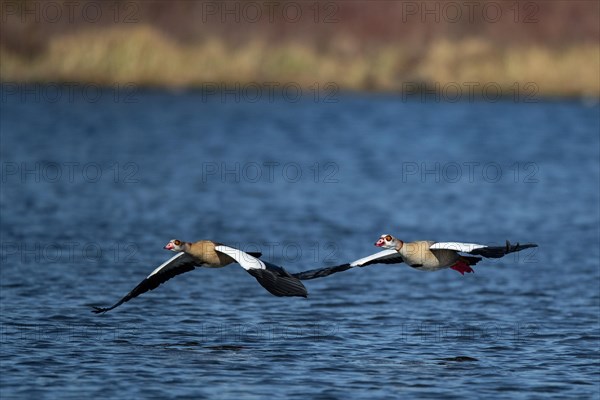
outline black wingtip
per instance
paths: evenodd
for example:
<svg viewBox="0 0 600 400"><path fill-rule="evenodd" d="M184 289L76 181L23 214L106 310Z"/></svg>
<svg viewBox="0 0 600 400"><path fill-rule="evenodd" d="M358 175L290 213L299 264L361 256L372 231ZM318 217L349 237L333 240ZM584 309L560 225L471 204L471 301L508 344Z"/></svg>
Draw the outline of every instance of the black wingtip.
<svg viewBox="0 0 600 400"><path fill-rule="evenodd" d="M495 247L492 246L488 247L478 248L470 252L470 254L482 256L488 258L500 258L508 254L518 252L530 248L538 247L538 245L533 243L521 244L520 243L512 244L507 240L505 246L501 246Z"/></svg>
<svg viewBox="0 0 600 400"><path fill-rule="evenodd" d="M522 245L519 243L518 243L515 245L510 245L510 244L507 240L507 244L509 251L509 252L513 252L523 250L525 249L538 247L538 245L534 243L527 243Z"/></svg>
<svg viewBox="0 0 600 400"><path fill-rule="evenodd" d="M94 310L92 310L93 313L98 314L105 313L115 308L121 304L123 304L120 302L110 307L105 308L93 306Z"/></svg>
<svg viewBox="0 0 600 400"><path fill-rule="evenodd" d="M282 268L277 266L266 263L267 269L255 269L247 270L264 288L272 294L279 297L307 297L308 292L300 280L290 274Z"/></svg>
<svg viewBox="0 0 600 400"><path fill-rule="evenodd" d="M291 275L301 280L309 280L324 277L336 273L345 271L353 267L349 263L341 265L306 271L294 274Z"/></svg>

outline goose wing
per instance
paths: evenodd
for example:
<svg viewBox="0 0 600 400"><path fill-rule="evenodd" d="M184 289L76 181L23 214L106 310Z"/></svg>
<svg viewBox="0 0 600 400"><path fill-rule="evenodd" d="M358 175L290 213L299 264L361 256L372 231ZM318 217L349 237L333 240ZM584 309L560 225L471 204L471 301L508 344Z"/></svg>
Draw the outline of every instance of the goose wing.
<svg viewBox="0 0 600 400"><path fill-rule="evenodd" d="M292 275L301 280L308 280L327 276L335 273L342 272L353 267L347 263L341 265L330 267L316 269L305 271L298 273Z"/></svg>
<svg viewBox="0 0 600 400"><path fill-rule="evenodd" d="M176 276L193 270L197 264L197 260L193 257L183 252L180 252L159 266L132 290L120 300L110 307L104 308L98 307L94 307L93 313L103 313L109 311L134 298L148 291L150 291L156 288L163 283Z"/></svg>
<svg viewBox="0 0 600 400"><path fill-rule="evenodd" d="M366 257L357 260L352 262L336 266L317 269L301 272L293 275L302 280L307 280L324 277L335 273L342 272L354 267L363 267L374 264L389 264L402 263L403 260L400 254L396 250L391 249L387 250L384 250Z"/></svg>
<svg viewBox="0 0 600 400"><path fill-rule="evenodd" d="M256 279L260 285L272 294L279 297L288 296L294 296L307 297L307 290L299 279L290 274L283 268L267 262L265 262L238 249L223 245L215 246L215 250L231 257L244 269Z"/></svg>
<svg viewBox="0 0 600 400"><path fill-rule="evenodd" d="M488 258L499 258L504 256L504 255L516 252L529 248L537 247L537 244L532 244L532 243L520 245L519 243L512 245L507 239L505 246L489 246L478 244L454 242L439 242L430 246L430 250L442 249L453 250L459 252L482 256Z"/></svg>
<svg viewBox="0 0 600 400"><path fill-rule="evenodd" d="M394 249L387 249L355 261L349 265L354 266L362 267L374 264L390 264L401 263L404 261L401 255Z"/></svg>

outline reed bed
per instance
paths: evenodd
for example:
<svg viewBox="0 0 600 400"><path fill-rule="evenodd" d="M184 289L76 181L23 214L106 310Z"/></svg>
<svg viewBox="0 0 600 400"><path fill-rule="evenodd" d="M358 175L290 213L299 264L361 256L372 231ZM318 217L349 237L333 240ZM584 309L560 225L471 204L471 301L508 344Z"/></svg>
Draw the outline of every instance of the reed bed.
<svg viewBox="0 0 600 400"><path fill-rule="evenodd" d="M306 87L333 82L342 90L397 91L432 89L443 90L446 86L477 82L480 86L492 82L507 91L519 85L535 84L537 96L600 96L600 46L596 43L579 43L561 47L534 45L513 45L500 47L485 39L465 38L457 40L437 39L424 48L416 50L402 45L383 44L360 48L353 47L346 37L334 37L325 49L300 41L290 41L274 44L259 37L251 38L242 44L232 45L217 37L207 37L198 42L182 43L147 25L82 31L52 37L42 51L33 56L24 56L0 47L0 69L2 82L91 82L103 85L133 82L140 86L159 87L201 87L207 83L235 86L249 83L294 82Z"/></svg>

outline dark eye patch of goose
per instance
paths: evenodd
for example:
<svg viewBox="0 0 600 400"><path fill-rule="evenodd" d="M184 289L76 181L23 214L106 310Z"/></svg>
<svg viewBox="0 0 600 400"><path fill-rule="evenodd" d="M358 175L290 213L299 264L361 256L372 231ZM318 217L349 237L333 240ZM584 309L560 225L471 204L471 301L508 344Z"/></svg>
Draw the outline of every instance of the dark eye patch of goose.
<svg viewBox="0 0 600 400"><path fill-rule="evenodd" d="M388 234L385 238L386 241L391 241L392 239L393 238L389 235Z"/></svg>
<svg viewBox="0 0 600 400"><path fill-rule="evenodd" d="M181 241L180 240L176 240L175 239L174 244L178 246L181 245Z"/></svg>

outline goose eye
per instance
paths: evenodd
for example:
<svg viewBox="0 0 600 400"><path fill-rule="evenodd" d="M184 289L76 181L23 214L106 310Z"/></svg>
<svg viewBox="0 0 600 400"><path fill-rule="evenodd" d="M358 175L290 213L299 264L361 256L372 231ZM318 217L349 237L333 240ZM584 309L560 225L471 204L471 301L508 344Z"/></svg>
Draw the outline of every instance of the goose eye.
<svg viewBox="0 0 600 400"><path fill-rule="evenodd" d="M182 243L178 240L175 240L174 244L178 246Z"/></svg>
<svg viewBox="0 0 600 400"><path fill-rule="evenodd" d="M393 238L389 235L388 234L385 238L386 241L391 241L392 239Z"/></svg>

